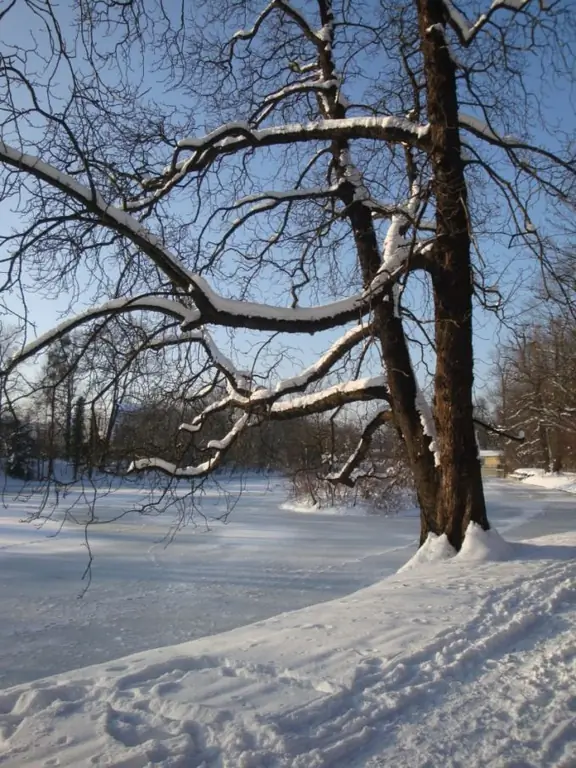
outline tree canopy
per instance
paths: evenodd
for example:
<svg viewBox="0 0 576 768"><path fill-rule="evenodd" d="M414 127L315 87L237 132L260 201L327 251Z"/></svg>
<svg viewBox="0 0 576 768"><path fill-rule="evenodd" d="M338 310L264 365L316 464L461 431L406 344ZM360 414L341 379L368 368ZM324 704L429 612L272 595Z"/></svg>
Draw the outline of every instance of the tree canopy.
<svg viewBox="0 0 576 768"><path fill-rule="evenodd" d="M478 304L498 310L506 299L500 278L508 261L530 258L553 276L556 223L575 203L574 125L564 120L552 97L572 85L576 17L572 2L412 0L398 2L210 0L191 4L153 0L97 0L64 5L14 0L0 10L4 30L17 21L29 34L2 34L0 55L2 206L13 215L1 234L5 292L20 293L26 307L34 296L67 291L76 303L95 302L27 344L4 370L4 379L17 374L18 366L76 330L83 332L69 374L89 359L86 405L110 401L119 384L151 373L174 398L203 401L208 392L223 392L180 428L197 441L213 415L226 410L234 416L227 431L203 445L203 460L187 465L144 454L133 463L134 472L155 469L180 478L200 478L215 470L240 436L259 423L327 412L369 400L373 405L357 447L329 481L350 483L378 429L393 429L402 435L422 513L422 535L445 533L457 549L470 520L488 528L474 429L472 320ZM336 330L341 332L316 361L286 377L276 374L286 336ZM222 329L240 329L261 334L251 359L241 363L223 350ZM426 397L412 361L422 345L435 370ZM114 365L102 363L112 338Z"/></svg>

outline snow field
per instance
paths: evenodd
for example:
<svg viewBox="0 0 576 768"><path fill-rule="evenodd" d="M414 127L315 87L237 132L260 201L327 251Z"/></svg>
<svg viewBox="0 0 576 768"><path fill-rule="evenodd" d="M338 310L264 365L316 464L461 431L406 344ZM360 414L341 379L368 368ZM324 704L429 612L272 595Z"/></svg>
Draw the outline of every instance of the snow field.
<svg viewBox="0 0 576 768"><path fill-rule="evenodd" d="M152 651L9 689L0 694L1 763L10 766L221 766L225 768L287 767L481 765L572 766L576 757L576 689L576 534L566 534L510 546L509 561L485 562L493 545L470 546L469 556L445 559L398 574L350 596L279 616L217 636Z"/></svg>
<svg viewBox="0 0 576 768"><path fill-rule="evenodd" d="M543 488L559 490L570 493L576 493L576 473L558 472L560 473L552 473L536 468L517 469L510 477L519 480L524 484L537 486Z"/></svg>
<svg viewBox="0 0 576 768"><path fill-rule="evenodd" d="M0 691L0 766L154 766L198 768L379 768L385 766L492 766L534 768L576 766L576 528L571 497L496 480L486 486L491 513L510 541L472 527L462 552L456 556L443 537L433 538L410 559L418 521L412 514L388 519L283 510L284 489L277 484L264 494L262 482L250 480L234 514L234 523L199 537L190 532L166 549L153 544L149 559L137 551L157 536L161 519L126 518L103 529L99 567L107 576L79 603L90 608L92 618L80 635L68 581L78 564L76 530L64 528L64 539L25 539L12 519L12 537L0 555L0 566L33 565L28 586L7 581L0 603L6 607L0 633L5 635L10 610L23 612L20 633L3 637L0 668L28 653L58 673ZM125 656L111 640L135 622L149 644L163 638L159 645L227 626L213 617L231 608L232 631ZM105 662L73 671L49 649L55 640L61 657L99 658ZM245 607L264 602L264 620L246 625ZM59 624L58 630L40 620L36 631L31 627L34 605ZM194 589L208 563L213 564L204 599ZM340 595L395 570L404 563L401 571L345 597ZM332 600L278 615L277 610L337 596ZM85 642L84 654L75 657L69 638ZM207 494L206 509L220 510L216 495ZM111 496L102 516L115 517ZM26 680L35 668L30 662L20 672ZM51 595L48 609L41 589L45 582ZM539 538L512 542L526 532ZM68 570L55 569L53 561L67 562Z"/></svg>

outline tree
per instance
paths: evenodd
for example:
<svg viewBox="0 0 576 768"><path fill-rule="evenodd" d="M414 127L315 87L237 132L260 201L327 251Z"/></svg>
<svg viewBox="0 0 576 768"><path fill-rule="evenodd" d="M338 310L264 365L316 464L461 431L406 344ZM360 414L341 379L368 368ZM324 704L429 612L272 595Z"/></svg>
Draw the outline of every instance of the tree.
<svg viewBox="0 0 576 768"><path fill-rule="evenodd" d="M51 434L50 442L51 446L51 458L61 457L68 461L73 461L74 457L73 429L74 413L74 404L76 385L73 347L74 343L70 336L64 335L49 349L41 376L41 385L48 408Z"/></svg>
<svg viewBox="0 0 576 768"><path fill-rule="evenodd" d="M85 458L85 451L86 447L85 440L85 422L86 418L85 409L85 397L79 397L76 402L74 410L74 415L72 425L72 444L74 467L74 476L77 477L80 468Z"/></svg>
<svg viewBox="0 0 576 768"><path fill-rule="evenodd" d="M231 427L204 446L202 460L191 466L143 455L132 464L135 471L160 470L174 477L200 479L216 469L241 436L260 423L326 413L364 400L377 404L337 482L350 482L379 429L394 429L402 435L421 510L421 537L444 533L458 549L470 520L488 528L474 428L472 324L475 300L491 307L501 297L491 277L502 268L499 247L505 241L514 255L527 249L543 265L554 212L574 191L574 151L567 125L561 146L535 92L539 74L548 89L569 76L575 13L568 2L547 7L532 0L498 0L477 16L476 2L419 0L383 3L223 1L176 5L148 0L79 4L75 27L58 18L52 5L41 9L23 2L49 39L45 50L24 54L7 40L2 65L6 110L0 147L5 200L25 188L19 210L23 226L3 237L15 265L41 265L42 289L89 275L91 291L106 301L75 316L22 350L20 363L77 328L87 328L85 348L98 352L96 341L113 324L129 339L110 378L116 381L156 355L166 362L160 387L187 399L226 386L226 393L182 426L185 433L201 436L216 414L230 413ZM285 356L278 335L313 334L338 328L344 332L319 359L296 376L278 380L273 371ZM224 352L219 327L265 334L250 370L242 372ZM434 367L432 404L423 395L411 358L411 339L426 345ZM67 95L55 99L58 79L49 73L65 73ZM542 218L536 198L550 201ZM262 370L265 351L277 358ZM95 398L108 396L110 385L102 385Z"/></svg>
<svg viewBox="0 0 576 768"><path fill-rule="evenodd" d="M517 463L539 466L547 471L576 468L576 324L571 314L553 309L538 312L532 311L531 322L518 323L509 336L508 342L501 351L497 363L497 373L500 420L508 429L524 433L525 439L511 459Z"/></svg>
<svg viewBox="0 0 576 768"><path fill-rule="evenodd" d="M16 420L12 422L8 437L6 467L6 474L11 477L26 481L32 479L33 475L32 462L32 458L34 450L34 441L30 425L25 422Z"/></svg>

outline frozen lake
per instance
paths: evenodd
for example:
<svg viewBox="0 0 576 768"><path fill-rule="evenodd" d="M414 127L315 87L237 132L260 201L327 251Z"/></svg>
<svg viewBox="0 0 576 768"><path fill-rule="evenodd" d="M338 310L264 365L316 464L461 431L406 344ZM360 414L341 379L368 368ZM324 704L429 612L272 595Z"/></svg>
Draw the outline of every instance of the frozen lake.
<svg viewBox="0 0 576 768"><path fill-rule="evenodd" d="M212 485L198 502L210 525L198 518L198 525L184 528L168 546L165 540L174 517L142 517L132 513L114 520L141 498L132 486L102 497L95 508L99 518L114 521L93 528L90 537L94 558L91 587L81 599L82 575L88 561L83 527L67 525L56 537L54 523L41 529L18 522L35 502L13 502L6 493L0 516L0 688L155 647L178 643L245 625L274 615L348 594L397 570L414 552L418 534L418 519L413 513L392 517L295 512L283 507L289 493L283 479L243 476L241 492L226 524L214 519L226 513L226 498ZM510 539L520 539L567 530L566 511L575 509L576 499L559 492L538 490L500 480L489 480L486 487L491 523ZM235 500L241 484L236 480L225 483ZM86 517L80 500L73 508L79 519Z"/></svg>

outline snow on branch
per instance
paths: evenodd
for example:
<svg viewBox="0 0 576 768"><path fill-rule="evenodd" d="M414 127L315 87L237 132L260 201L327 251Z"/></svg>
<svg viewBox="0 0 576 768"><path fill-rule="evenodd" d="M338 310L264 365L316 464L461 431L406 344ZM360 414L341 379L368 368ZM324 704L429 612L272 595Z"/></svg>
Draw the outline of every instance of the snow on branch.
<svg viewBox="0 0 576 768"><path fill-rule="evenodd" d="M460 112L458 116L460 127L472 133L478 137L497 143L504 145L518 143L518 140L511 136L501 136L486 124L474 117Z"/></svg>
<svg viewBox="0 0 576 768"><path fill-rule="evenodd" d="M173 283L189 292L196 305L197 312L189 312L183 324L183 330L190 330L208 323L231 327L239 327L263 331L277 331L291 333L311 333L332 328L357 319L370 311L373 305L399 277L399 273L388 276L388 284L374 284L358 295L323 306L304 308L285 308L225 298L216 293L203 277L191 273L161 242L136 219L126 212L105 202L102 196L38 158L9 147L0 140L0 160L32 175L85 205L86 209L97 216L102 225L125 236L145 253ZM376 120L396 120L396 118L376 118ZM361 118L370 122L375 118Z"/></svg>
<svg viewBox="0 0 576 768"><path fill-rule="evenodd" d="M199 310L203 322L222 326L243 328L264 331L276 331L290 333L311 333L336 327L357 319L369 313L377 301L381 299L393 284L398 280L404 269L404 264L395 271L385 276L380 275L368 288L355 296L320 306L286 308L239 300L227 299L217 294L201 276L189 274L190 284L190 294ZM185 323L182 327L183 332L199 324L195 319L189 324Z"/></svg>
<svg viewBox="0 0 576 768"><path fill-rule="evenodd" d="M388 399L389 395L384 375L368 378L354 380L332 386L323 390L305 395L282 402L274 403L270 411L270 418L278 420L325 412L349 403L379 399Z"/></svg>
<svg viewBox="0 0 576 768"><path fill-rule="evenodd" d="M272 0L262 11L251 28L238 30L232 35L230 43L233 49L235 41L246 41L252 39L257 33L264 20L276 6L278 0Z"/></svg>
<svg viewBox="0 0 576 768"><path fill-rule="evenodd" d="M128 473L150 470L157 470L173 477L185 479L196 479L207 476L219 466L225 454L248 425L249 414L243 414L235 423L230 431L220 440L216 440L208 442L208 448L217 451L210 459L197 465L181 467L175 464L159 458L145 458L134 461L128 469Z"/></svg>
<svg viewBox="0 0 576 768"><path fill-rule="evenodd" d="M340 82L335 79L330 81L326 80L312 80L308 79L291 83L278 90L271 93L264 97L261 103L252 115L250 121L260 125L263 121L279 103L288 97L295 94L315 92L318 93L338 87Z"/></svg>
<svg viewBox="0 0 576 768"><path fill-rule="evenodd" d="M373 323L355 326L334 342L328 350L313 364L296 376L281 381L274 388L273 393L276 397L300 391L326 374L341 358L361 341L371 336L374 331Z"/></svg>
<svg viewBox="0 0 576 768"><path fill-rule="evenodd" d="M366 425L356 448L341 469L337 472L327 475L325 479L334 484L341 483L351 488L355 485L356 479L354 476L354 472L365 458L369 451L374 433L383 425L392 420L392 412L388 409L381 409L376 414Z"/></svg>
<svg viewBox="0 0 576 768"><path fill-rule="evenodd" d="M442 0L446 11L447 21L450 26L456 34L460 42L464 46L469 46L470 44L485 25L490 21L494 13L499 10L508 10L514 13L520 12L530 4L531 0L493 0L487 11L479 15L477 19L472 23L470 23L452 0Z"/></svg>
<svg viewBox="0 0 576 768"><path fill-rule="evenodd" d="M129 472L157 470L178 478L198 478L208 475L219 466L225 453L247 427L253 427L265 420L285 420L312 414L322 413L352 402L389 398L384 376L351 381L282 402L276 402L267 410L256 409L248 398L240 398L230 395L217 403L213 403L205 409L203 416L205 421L206 414L222 410L226 407L241 407L244 411L229 432L221 440L210 440L207 445L207 449L217 451L210 459L195 466L180 467L164 460L156 458L146 458L135 461L129 467ZM196 419L194 423L181 425L183 431L196 432L200 430L203 422Z"/></svg>
<svg viewBox="0 0 576 768"><path fill-rule="evenodd" d="M429 450L434 454L434 462L436 467L440 467L440 452L437 440L436 426L431 408L423 392L417 387L415 406L419 414L424 434L430 438Z"/></svg>
<svg viewBox="0 0 576 768"><path fill-rule="evenodd" d="M515 432L511 432L505 428L494 425L477 418L472 419L475 424L482 427L492 433L509 440L521 443L525 443L525 435L523 431Z"/></svg>
<svg viewBox="0 0 576 768"><path fill-rule="evenodd" d="M508 151L518 150L535 154L547 159L556 165L561 167L572 175L576 177L576 167L573 162L564 160L558 155L539 147L523 141L516 137L508 135L502 136L489 126L472 116L460 113L459 116L459 126L478 138L483 140L494 146L498 146Z"/></svg>
<svg viewBox="0 0 576 768"><path fill-rule="evenodd" d="M151 311L170 316L182 322L189 322L197 316L196 310L190 310L176 300L155 296L142 296L128 299L121 298L114 299L97 306L88 309L64 321L28 344L10 360L7 368L3 373L8 373L21 363L43 350L55 341L81 326L96 319L136 311Z"/></svg>
<svg viewBox="0 0 576 768"><path fill-rule="evenodd" d="M223 125L203 137L187 137L178 142L178 149L205 150L210 147L218 146L229 151L234 151L238 145L248 142L247 146L258 145L268 145L338 138L371 138L419 146L425 143L430 130L428 125L418 125L409 119L392 116L357 116L338 119L321 120L304 124L297 123L252 130L247 123L231 123Z"/></svg>
<svg viewBox="0 0 576 768"><path fill-rule="evenodd" d="M315 36L313 31L303 15L286 0L271 0L259 14L251 28L238 30L233 34L230 42L232 49L237 41L248 41L255 37L266 18L276 9L283 11L285 15L292 19L301 29L309 39L314 40Z"/></svg>
<svg viewBox="0 0 576 768"><path fill-rule="evenodd" d="M228 407L234 407L262 412L271 407L278 400L282 397L304 391L308 386L324 377L343 356L363 340L370 337L374 330L372 324L358 325L349 330L341 337L313 364L296 376L282 380L271 389L261 388L247 395L240 391L230 392L218 402L209 404L190 424L182 424L180 429L191 432L199 431L208 417L214 412L223 410ZM282 412L277 409L277 413Z"/></svg>
<svg viewBox="0 0 576 768"><path fill-rule="evenodd" d="M286 0L276 0L276 4L284 11L286 15L292 18L300 27L307 37L313 39L317 37L317 36L310 26L305 18L300 11L299 11Z"/></svg>
<svg viewBox="0 0 576 768"><path fill-rule="evenodd" d="M214 367L222 373L234 391L244 391L248 389L251 372L238 370L231 360L219 348L206 328L199 329L164 339L153 341L146 347L149 349L158 350L168 346L198 343L203 347Z"/></svg>
<svg viewBox="0 0 576 768"><path fill-rule="evenodd" d="M325 119L304 124L300 123L288 124L260 129L251 129L248 123L236 122L223 125L202 137L188 137L179 141L173 159L172 165L167 168L163 177L159 180L155 180L148 186L154 186L163 181L178 181L188 173L200 171L208 167L220 156L234 153L248 148L325 140L366 138L418 146L427 149L429 142L429 126L417 124L406 118L391 116L359 116L336 119ZM179 155L185 150L192 150L193 154L187 160L179 161Z"/></svg>
<svg viewBox="0 0 576 768"><path fill-rule="evenodd" d="M350 403L383 399L388 401L389 395L384 376L349 381L281 402L275 402L271 405L251 398L244 398L231 394L210 405L190 423L185 423L180 426L181 430L194 433L200 431L209 414L221 411L229 407L238 408L267 420L285 420L308 415L323 413Z"/></svg>
<svg viewBox="0 0 576 768"><path fill-rule="evenodd" d="M0 141L0 161L27 173L65 193L69 197L82 203L90 213L96 214L103 225L127 237L145 253L170 280L181 287L186 288L189 283L189 274L185 267L163 245L159 239L144 227L141 223L126 212L107 203L98 192L94 192L90 187L80 184L77 180L38 158L24 153Z"/></svg>

